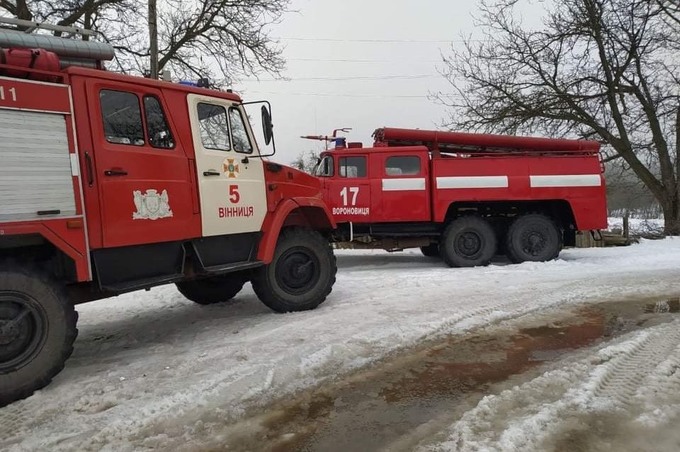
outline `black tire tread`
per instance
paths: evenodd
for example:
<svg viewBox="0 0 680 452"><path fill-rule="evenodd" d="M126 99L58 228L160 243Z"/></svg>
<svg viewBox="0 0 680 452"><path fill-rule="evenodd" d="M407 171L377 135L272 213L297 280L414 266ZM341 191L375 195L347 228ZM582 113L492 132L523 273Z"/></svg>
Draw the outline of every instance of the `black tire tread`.
<svg viewBox="0 0 680 452"><path fill-rule="evenodd" d="M455 219L448 224L443 233L439 249L440 248L441 257L448 266L453 267L460 267L483 266L488 265L495 254L497 246L497 241L495 233L491 225L484 218L474 215L466 215ZM469 226L470 224L479 228L479 232L492 244L484 254L474 262L467 262L448 252L448 238L451 234L455 234L455 231Z"/></svg>
<svg viewBox="0 0 680 452"><path fill-rule="evenodd" d="M309 245L318 247L325 252L329 252L331 260L331 272L329 284L324 287L323 292L313 299L303 304L292 303L279 296L271 289L267 272L269 266L264 266L254 271L251 283L254 291L260 300L271 309L277 312L282 313L309 310L313 309L320 305L327 297L331 292L336 279L337 269L337 260L329 242L317 231L305 228L297 227L290 227L282 230L278 239L277 248L275 252L275 260L279 250L279 244L289 241L307 241ZM270 264L274 265L274 261Z"/></svg>
<svg viewBox="0 0 680 452"><path fill-rule="evenodd" d="M432 243L429 245L420 247L420 250L422 254L426 257L438 258L441 256L438 243Z"/></svg>
<svg viewBox="0 0 680 452"><path fill-rule="evenodd" d="M11 273L19 275L24 278L28 278L27 282L31 283L36 281L52 292L63 310L66 323L66 335L58 357L51 366L45 369L29 381L16 388L9 388L3 387L0 391L0 408L13 402L30 396L37 390L47 386L58 373L62 371L68 358L72 355L74 349L73 345L78 335L77 323L78 319L78 314L73 304L69 302L64 286L60 284L48 273L30 265L20 264L10 260L0 262L0 273Z"/></svg>
<svg viewBox="0 0 680 452"><path fill-rule="evenodd" d="M522 225L522 222L530 221L532 219L539 219L548 223L553 227L557 234L557 238L558 242L554 252L549 257L538 261L549 261L557 258L558 257L563 245L563 236L554 220L550 217L540 212L531 212L518 217L518 218L513 221L508 229L505 241L506 254L510 261L517 264L528 261L520 255L520 251L516 249L512 242L513 235L515 230Z"/></svg>
<svg viewBox="0 0 680 452"><path fill-rule="evenodd" d="M218 280L210 278L201 280L180 281L175 284L179 292L186 298L200 305L209 305L228 301L232 299L241 291L246 279L240 275L226 275L215 277L212 278L224 278L225 280L221 288L216 285L211 285ZM227 280L230 276L234 278L238 278L238 281L228 281L229 285L233 283L234 287L227 287Z"/></svg>

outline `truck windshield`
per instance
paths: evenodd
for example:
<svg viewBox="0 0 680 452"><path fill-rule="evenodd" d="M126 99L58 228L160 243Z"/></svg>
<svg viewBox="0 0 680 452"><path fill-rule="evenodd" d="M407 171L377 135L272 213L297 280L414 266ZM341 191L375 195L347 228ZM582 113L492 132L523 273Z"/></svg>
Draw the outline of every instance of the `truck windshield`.
<svg viewBox="0 0 680 452"><path fill-rule="evenodd" d="M324 156L315 167L313 171L313 175L320 177L329 177L333 176L333 158L330 156Z"/></svg>

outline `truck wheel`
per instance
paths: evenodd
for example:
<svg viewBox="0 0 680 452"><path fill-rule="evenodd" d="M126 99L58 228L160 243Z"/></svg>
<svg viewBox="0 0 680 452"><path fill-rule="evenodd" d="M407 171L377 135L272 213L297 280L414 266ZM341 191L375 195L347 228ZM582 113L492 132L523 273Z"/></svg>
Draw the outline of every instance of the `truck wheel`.
<svg viewBox="0 0 680 452"><path fill-rule="evenodd" d="M440 247L441 256L450 267L468 267L488 265L495 253L497 242L494 231L490 224L482 218L474 216L465 216L452 221L445 229Z"/></svg>
<svg viewBox="0 0 680 452"><path fill-rule="evenodd" d="M262 302L274 311L281 313L314 309L323 302L331 291L334 283L337 269L336 260L329 242L319 233L315 231L296 227L284 229L279 237L273 260L270 264L257 269L253 275L252 284L254 291Z"/></svg>
<svg viewBox="0 0 680 452"><path fill-rule="evenodd" d="M196 303L203 305L207 305L230 300L238 294L247 280L240 274L228 274L196 280L177 282L176 286L179 292L188 299Z"/></svg>
<svg viewBox="0 0 680 452"><path fill-rule="evenodd" d="M437 243L432 243L431 245L419 247L423 255L427 257L440 257L439 244Z"/></svg>
<svg viewBox="0 0 680 452"><path fill-rule="evenodd" d="M521 216L514 221L508 230L506 238L506 243L507 255L513 263L520 263L526 261L546 261L554 259L557 257L562 247L562 243L560 231L554 222L548 217L544 215L535 213Z"/></svg>
<svg viewBox="0 0 680 452"><path fill-rule="evenodd" d="M65 361L73 352L73 343L77 335L77 314L73 306L68 300L62 287L47 275L15 264L5 264L0 266L0 407L30 395L36 390L46 386L53 377L63 369Z"/></svg>

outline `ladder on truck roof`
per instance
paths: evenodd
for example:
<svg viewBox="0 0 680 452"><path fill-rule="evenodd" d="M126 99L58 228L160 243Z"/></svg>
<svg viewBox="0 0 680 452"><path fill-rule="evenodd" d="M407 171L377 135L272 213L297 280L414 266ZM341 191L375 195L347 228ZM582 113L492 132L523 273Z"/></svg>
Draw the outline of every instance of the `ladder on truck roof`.
<svg viewBox="0 0 680 452"><path fill-rule="evenodd" d="M78 34L82 36L92 36L96 35L96 31L77 27L56 25L45 23L35 22L26 20L0 16L0 23L4 24L13 25L20 27L25 27L24 33L30 33L37 29L43 29L57 32Z"/></svg>
<svg viewBox="0 0 680 452"><path fill-rule="evenodd" d="M40 49L54 53L58 56L61 68L74 65L81 66L101 68L102 61L112 60L115 55L113 46L107 43L89 40L72 39L46 34L30 33L39 29L90 37L98 34L94 31L75 27L71 27L41 23L6 17L0 17L0 24L12 25L25 28L23 31L16 28L0 27L0 48L19 49Z"/></svg>
<svg viewBox="0 0 680 452"><path fill-rule="evenodd" d="M482 134L412 129L390 128L375 129L373 135L376 147L386 146L390 147L403 146L426 146L434 155L438 156L442 153L449 154L462 154L468 156L476 156L504 154L533 154L594 155L599 153L600 143L596 141L586 140L560 139L536 137L526 137L506 135Z"/></svg>

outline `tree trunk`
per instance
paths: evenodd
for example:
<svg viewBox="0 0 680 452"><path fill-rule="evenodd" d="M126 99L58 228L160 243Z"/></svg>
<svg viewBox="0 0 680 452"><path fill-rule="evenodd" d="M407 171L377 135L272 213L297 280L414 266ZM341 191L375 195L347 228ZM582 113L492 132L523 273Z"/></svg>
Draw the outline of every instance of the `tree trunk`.
<svg viewBox="0 0 680 452"><path fill-rule="evenodd" d="M664 231L666 236L676 236L680 235L680 201L676 195L670 200L662 204L662 206L664 217Z"/></svg>
<svg viewBox="0 0 680 452"><path fill-rule="evenodd" d="M157 13L156 0L148 0L148 20L150 44L150 78L155 79L159 79L159 72L158 63L159 59L158 54L158 42L157 19Z"/></svg>

